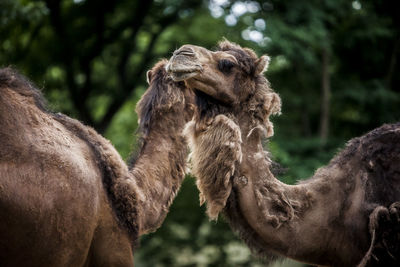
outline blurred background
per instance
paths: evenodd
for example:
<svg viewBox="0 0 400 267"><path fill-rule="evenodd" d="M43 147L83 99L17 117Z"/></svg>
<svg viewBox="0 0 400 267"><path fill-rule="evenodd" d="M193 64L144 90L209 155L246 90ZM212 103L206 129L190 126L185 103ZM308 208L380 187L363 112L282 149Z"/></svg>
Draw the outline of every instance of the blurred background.
<svg viewBox="0 0 400 267"><path fill-rule="evenodd" d="M52 110L62 112L94 127L111 141L125 159L135 147L137 120L134 106L146 88L145 73L161 58L170 56L175 49L186 43L195 44L211 49L224 37L243 46L252 47L259 55L267 54L273 59L266 75L273 87L281 96L283 102L282 115L272 119L275 125L275 135L267 144L275 159L286 171L278 177L288 184L309 177L319 167L327 163L347 141L385 123L399 121L400 117L400 11L394 0L377 0L241 1L219 0L202 1L186 0L148 0L144 1L124 0L115 1L107 0L0 0L0 66L13 66L34 81L43 91ZM204 216L204 208L199 208L198 193L192 177L187 178L162 227L155 233L142 238L140 247L135 255L135 267L189 266L266 266L262 262L252 257L248 249L231 231L222 218L212 223ZM303 266L286 260L270 266Z"/></svg>

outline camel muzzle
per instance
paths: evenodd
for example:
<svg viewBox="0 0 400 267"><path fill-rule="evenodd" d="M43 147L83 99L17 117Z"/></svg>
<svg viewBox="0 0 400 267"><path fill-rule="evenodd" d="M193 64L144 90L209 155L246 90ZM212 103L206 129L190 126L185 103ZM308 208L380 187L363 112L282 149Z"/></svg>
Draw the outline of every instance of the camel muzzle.
<svg viewBox="0 0 400 267"><path fill-rule="evenodd" d="M202 71L202 67L198 60L197 56L193 49L187 46L184 46L174 52L173 55L166 66L166 70L170 75L174 81L181 81L189 79L195 76Z"/></svg>

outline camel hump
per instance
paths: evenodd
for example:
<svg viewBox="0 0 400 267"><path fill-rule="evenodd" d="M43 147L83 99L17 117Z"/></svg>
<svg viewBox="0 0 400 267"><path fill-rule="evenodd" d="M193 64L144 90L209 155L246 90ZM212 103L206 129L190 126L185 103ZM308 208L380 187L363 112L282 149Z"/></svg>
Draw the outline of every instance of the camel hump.
<svg viewBox="0 0 400 267"><path fill-rule="evenodd" d="M363 142L364 147L365 146L372 147L379 147L380 145L389 144L393 146L397 147L397 144L399 144L400 138L400 122L396 122L398 123L390 124L386 124L380 127L373 130L365 135ZM376 150L375 148L374 151Z"/></svg>
<svg viewBox="0 0 400 267"><path fill-rule="evenodd" d="M378 165L387 168L400 168L399 164L393 164L397 158L398 163L399 162L400 156L400 122L392 124L386 124L369 132L363 136L351 139L347 144L345 149L338 154L332 161L332 163L337 163L342 164L357 156L365 166L367 170L373 171ZM399 181L400 183L400 176Z"/></svg>
<svg viewBox="0 0 400 267"><path fill-rule="evenodd" d="M385 175L389 178L397 181L400 185L400 165L397 163L400 162L400 123L396 123L394 124L386 124L370 132L361 138L360 151L362 157L362 161L366 166L367 170L372 171L376 171L379 169L385 170Z"/></svg>
<svg viewBox="0 0 400 267"><path fill-rule="evenodd" d="M398 200L400 193L400 122L392 124L387 124L375 129L360 137L355 138L349 141L346 146L335 158L331 160L330 165L346 166L353 175L358 175L362 174L362 178L365 189L365 194L366 198L369 203L375 203L386 206Z"/></svg>
<svg viewBox="0 0 400 267"><path fill-rule="evenodd" d="M37 89L26 77L21 74L16 70L10 67L0 68L0 90L5 89L10 89L25 97L29 97L33 98L35 105L41 110L47 112L47 105L45 100L40 90Z"/></svg>
<svg viewBox="0 0 400 267"><path fill-rule="evenodd" d="M362 137L359 150L361 155L361 165L364 169L367 177L366 184L366 195L372 203L379 203L387 207L391 203L399 200L400 190L400 123L384 125L370 132L363 137Z"/></svg>
<svg viewBox="0 0 400 267"><path fill-rule="evenodd" d="M1 68L0 71L0 88L4 88L6 87L13 88L20 87L16 85L18 85L25 84L23 85L27 84L25 82L24 84L25 78L20 75L13 69L9 67L5 67L7 68Z"/></svg>

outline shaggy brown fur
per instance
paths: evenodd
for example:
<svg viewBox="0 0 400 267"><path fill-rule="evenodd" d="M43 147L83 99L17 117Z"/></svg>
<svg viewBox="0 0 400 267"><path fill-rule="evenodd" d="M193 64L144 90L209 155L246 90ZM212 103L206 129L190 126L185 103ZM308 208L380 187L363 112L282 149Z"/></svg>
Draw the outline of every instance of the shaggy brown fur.
<svg viewBox="0 0 400 267"><path fill-rule="evenodd" d="M218 115L213 122L212 126L206 128L202 133L195 137L195 122L193 121L187 124L184 131L194 152L191 157L193 163L192 172L202 179L197 179L197 185L200 191L200 205L207 201L207 213L212 219L216 219L219 213L226 205L227 200L231 192L232 187L232 183L231 179L235 174L236 163L241 161L242 156L241 147L242 142L239 128L236 124L231 122L225 115ZM215 147L215 143L221 144Z"/></svg>
<svg viewBox="0 0 400 267"><path fill-rule="evenodd" d="M141 233L146 233L154 231L161 225L176 194L179 189L185 175L185 167L188 151L186 141L182 134L185 124L192 118L194 111L194 94L186 88L183 82L174 82L167 74L165 68L166 60L162 60L147 74L150 87L136 106L139 120L140 146L138 150L138 156L132 157L130 170L138 187L142 189L143 194L139 205L147 215L143 219Z"/></svg>
<svg viewBox="0 0 400 267"><path fill-rule="evenodd" d="M224 41L214 53L198 46L186 45L175 51L166 68L176 80L185 80L187 86L196 91L197 110L193 121L185 128L192 150L193 172L198 179L199 190L208 203L208 212L211 218L216 218L218 212L223 209L232 226L255 252L263 255L278 254L308 263L329 266L376 266L398 266L400 259L399 203L400 199L400 124L386 125L350 142L344 150L331 161L329 165L318 170L312 178L295 186L286 185L277 180L270 171L271 161L262 146L262 137L272 135L272 125L269 121L269 115L279 112L280 101L262 74L268 65L267 57L258 58L252 51Z"/></svg>
<svg viewBox="0 0 400 267"><path fill-rule="evenodd" d="M186 145L181 134L184 124L191 118L193 97L182 83L172 81L165 72L165 61L161 61L149 72L150 86L139 105L140 131L143 142L134 165L129 169L110 143L90 128L64 115L49 112L39 91L23 77L9 68L0 70L0 218L0 266L133 266L132 244L136 243L139 235L155 230L163 220L184 176Z"/></svg>

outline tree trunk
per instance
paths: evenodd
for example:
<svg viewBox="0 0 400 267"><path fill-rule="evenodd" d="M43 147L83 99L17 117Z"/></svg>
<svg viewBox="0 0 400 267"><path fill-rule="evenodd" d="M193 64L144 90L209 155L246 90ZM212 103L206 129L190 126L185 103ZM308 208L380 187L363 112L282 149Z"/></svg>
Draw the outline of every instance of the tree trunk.
<svg viewBox="0 0 400 267"><path fill-rule="evenodd" d="M388 89L391 90L392 88L392 81L394 73L396 68L397 58L397 54L399 50L400 44L400 36L398 35L397 35L394 43L393 52L392 50L389 66L388 71L386 77L386 84Z"/></svg>
<svg viewBox="0 0 400 267"><path fill-rule="evenodd" d="M322 76L321 83L321 105L320 128L320 137L322 144L326 143L329 133L329 127L330 105L331 90L330 79L329 66L330 56L329 52L327 48L323 48L322 53L322 73L321 78Z"/></svg>

